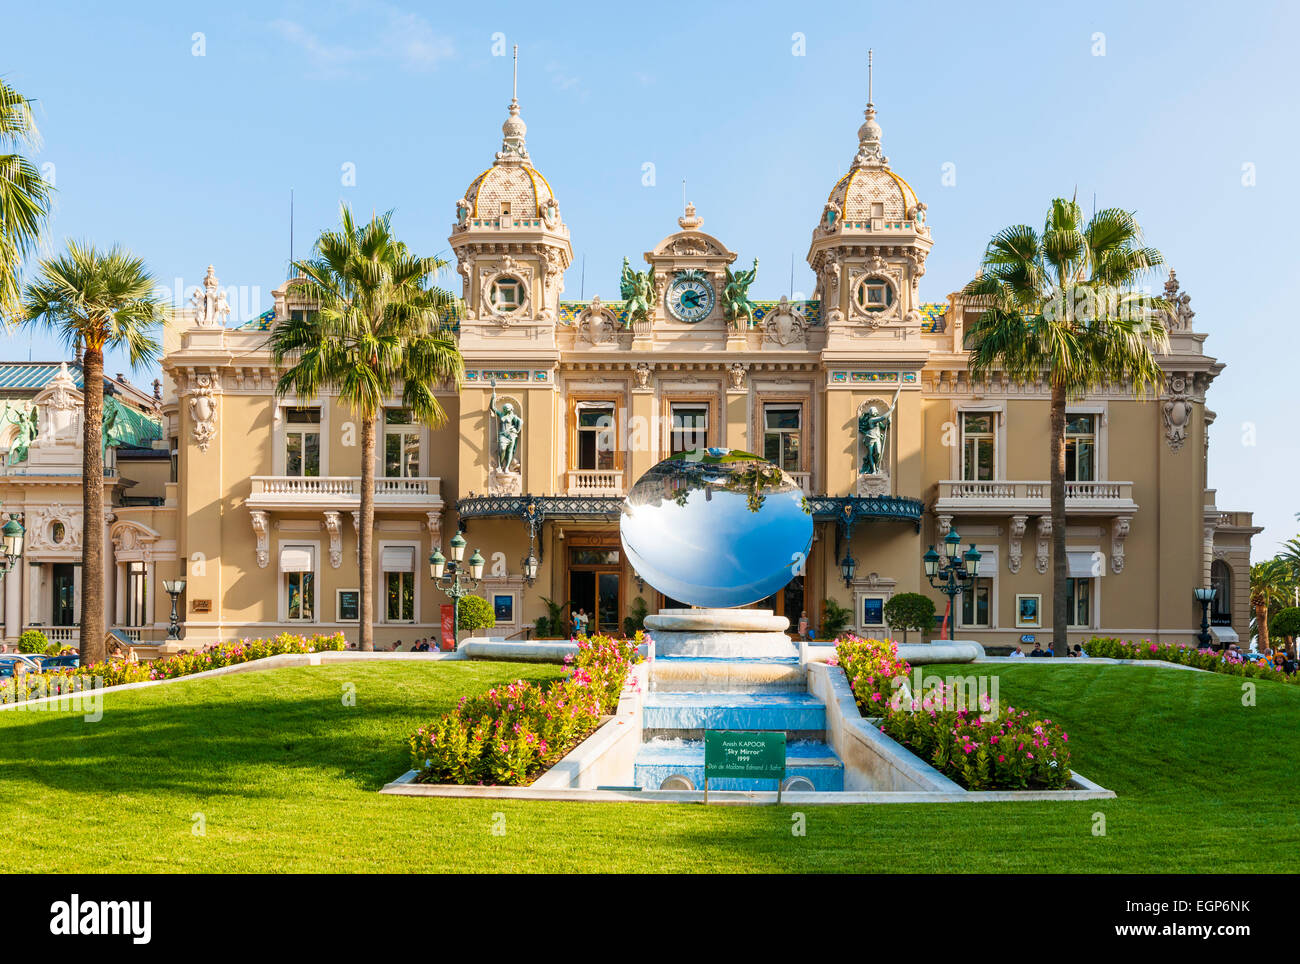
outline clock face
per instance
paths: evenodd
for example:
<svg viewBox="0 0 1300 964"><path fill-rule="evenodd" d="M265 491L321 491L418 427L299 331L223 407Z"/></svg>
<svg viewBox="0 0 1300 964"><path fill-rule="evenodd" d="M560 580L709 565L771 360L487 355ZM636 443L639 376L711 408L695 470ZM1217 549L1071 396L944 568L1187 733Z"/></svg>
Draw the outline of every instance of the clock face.
<svg viewBox="0 0 1300 964"><path fill-rule="evenodd" d="M670 313L678 320L689 323L695 323L705 318L713 309L715 296L711 284L703 278L682 275L678 277L670 284L666 293L666 304Z"/></svg>

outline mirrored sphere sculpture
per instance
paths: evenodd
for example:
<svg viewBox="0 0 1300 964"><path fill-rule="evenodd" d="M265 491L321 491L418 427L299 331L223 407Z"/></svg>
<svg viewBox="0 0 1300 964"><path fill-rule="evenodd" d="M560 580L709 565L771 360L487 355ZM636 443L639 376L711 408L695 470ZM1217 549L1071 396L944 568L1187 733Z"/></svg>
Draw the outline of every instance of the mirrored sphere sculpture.
<svg viewBox="0 0 1300 964"><path fill-rule="evenodd" d="M623 505L620 523L621 541L630 563L640 577L674 601L701 607L720 608L748 605L774 594L792 579L810 549L813 532L812 516L800 486L776 465L749 453L713 448L682 453L656 464L634 484Z"/></svg>

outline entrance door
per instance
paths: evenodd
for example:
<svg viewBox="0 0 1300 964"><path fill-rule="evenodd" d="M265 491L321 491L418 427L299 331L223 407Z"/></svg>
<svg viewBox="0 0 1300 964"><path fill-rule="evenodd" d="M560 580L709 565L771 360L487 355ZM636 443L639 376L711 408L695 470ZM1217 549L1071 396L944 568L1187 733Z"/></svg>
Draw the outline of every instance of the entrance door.
<svg viewBox="0 0 1300 964"><path fill-rule="evenodd" d="M52 568L52 611L51 626L72 626L75 622L75 567L71 564L54 564Z"/></svg>
<svg viewBox="0 0 1300 964"><path fill-rule="evenodd" d="M588 617L588 632L621 633L621 553L619 549L603 546L576 546L569 549L569 586L570 614L585 612Z"/></svg>

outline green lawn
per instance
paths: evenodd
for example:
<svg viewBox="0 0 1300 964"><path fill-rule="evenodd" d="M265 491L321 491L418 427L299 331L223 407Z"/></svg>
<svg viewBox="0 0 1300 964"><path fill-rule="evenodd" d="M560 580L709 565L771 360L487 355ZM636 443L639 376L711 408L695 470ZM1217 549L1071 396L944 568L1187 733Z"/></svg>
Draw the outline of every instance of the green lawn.
<svg viewBox="0 0 1300 964"><path fill-rule="evenodd" d="M1260 681L1255 708L1241 706L1242 680L1187 671L1115 666L980 666L1000 676L1002 699L1040 710L1067 725L1077 769L1120 794L1114 802L806 807L806 836L791 834L793 808L447 800L382 796L375 791L407 768L405 737L415 724L451 707L458 697L518 677L541 679L558 674L558 666L444 662L335 665L229 676L110 695L101 722L88 724L77 715L27 711L0 712L0 822L8 845L0 850L0 871L845 871L1098 872L1293 871L1300 862L1300 824L1293 748L1300 721L1300 688ZM1106 836L1092 834L1097 811L1106 814ZM505 814L505 835L492 834L496 811ZM342 702L345 685L355 685L356 706ZM191 832L201 812L207 833Z"/></svg>

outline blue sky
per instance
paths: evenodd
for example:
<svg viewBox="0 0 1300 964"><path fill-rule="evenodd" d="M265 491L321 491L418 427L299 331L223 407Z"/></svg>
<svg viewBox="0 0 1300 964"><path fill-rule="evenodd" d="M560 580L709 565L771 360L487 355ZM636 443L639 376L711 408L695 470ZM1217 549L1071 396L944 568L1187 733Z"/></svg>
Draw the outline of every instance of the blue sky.
<svg viewBox="0 0 1300 964"><path fill-rule="evenodd" d="M876 48L875 97L890 163L926 200L936 243L922 285L923 298L939 301L971 276L988 236L1007 223L1040 224L1048 198L1076 190L1084 202L1133 208L1188 290L1208 351L1228 364L1212 388L1211 480L1222 508L1251 508L1267 530L1255 540L1257 559L1298 530L1300 456L1291 384L1297 360L1289 283L1297 260L1296 238L1276 228L1297 221L1297 8L1283 4L928 4L623 4L265 2L33 4L6 12L0 73L37 103L45 145L35 160L51 164L59 195L49 237L120 241L145 257L162 283L197 284L211 262L223 282L245 291L241 317L268 307L289 258L289 194L294 190L298 255L346 200L360 211L395 209L395 226L417 251L444 254L455 202L496 151L510 93L510 44L520 45L520 99L531 156L555 189L576 252L565 295L615 297L622 256L634 260L677 226L683 177L709 231L761 266L755 293L773 298L789 290L792 253L796 292L813 288L803 256L826 195L851 160L865 96L866 48ZM0 358L59 357L57 344L23 334L0 340ZM348 164L355 166L355 186L341 184ZM654 164L654 186L643 185L645 164ZM956 183L941 182L948 163Z"/></svg>

